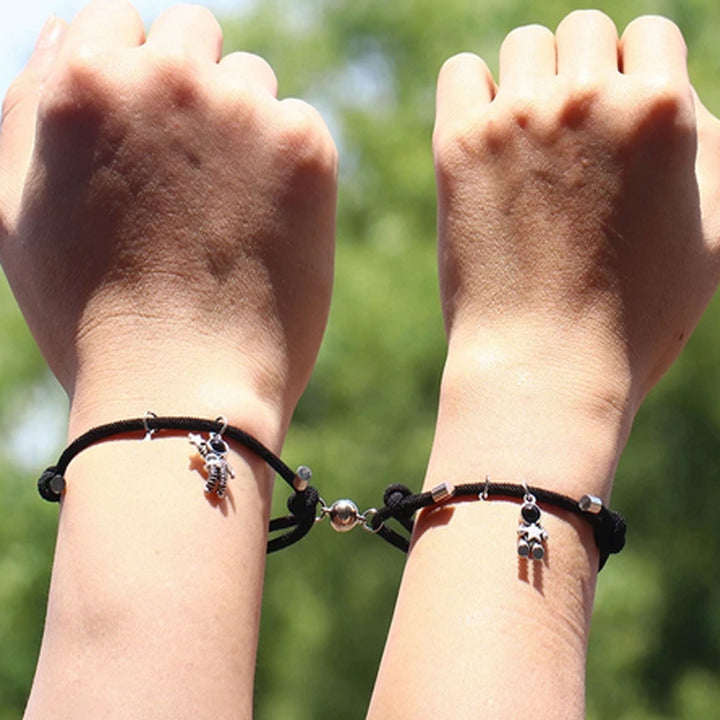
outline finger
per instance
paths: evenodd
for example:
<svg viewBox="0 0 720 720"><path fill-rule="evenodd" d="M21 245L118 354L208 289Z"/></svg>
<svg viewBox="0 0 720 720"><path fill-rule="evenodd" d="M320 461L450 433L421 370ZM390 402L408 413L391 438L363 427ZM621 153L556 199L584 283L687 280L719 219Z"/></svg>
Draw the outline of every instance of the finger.
<svg viewBox="0 0 720 720"><path fill-rule="evenodd" d="M659 16L645 16L636 19L627 26L620 43L621 65L624 74L642 74L667 79L688 81L687 64L687 48L681 30L671 21Z"/></svg>
<svg viewBox="0 0 720 720"><path fill-rule="evenodd" d="M133 6L126 0L94 0L81 10L69 25L63 45L63 53L76 53L81 49L89 49L95 52L106 53L111 50L137 46L144 41L145 34L142 19Z"/></svg>
<svg viewBox="0 0 720 720"><path fill-rule="evenodd" d="M572 11L557 27L556 36L558 75L585 81L591 77L606 75L618 72L618 39L617 30L611 19L603 13L595 10Z"/></svg>
<svg viewBox="0 0 720 720"><path fill-rule="evenodd" d="M512 30L505 39L500 49L500 88L515 91L527 90L537 86L538 80L553 76L556 72L556 52L554 34L548 29L539 25L530 25Z"/></svg>
<svg viewBox="0 0 720 720"><path fill-rule="evenodd" d="M32 55L26 67L10 87L3 103L2 122L0 129L0 230L4 236L13 225L33 149L38 103L41 90L50 72L63 40L67 25L62 19L51 17L46 23L41 32Z"/></svg>
<svg viewBox="0 0 720 720"><path fill-rule="evenodd" d="M147 44L165 53L186 55L201 60L209 60L217 64L222 55L223 32L218 22L209 9L196 5L180 5L170 9L158 17L151 27L147 40Z"/></svg>
<svg viewBox="0 0 720 720"><path fill-rule="evenodd" d="M471 53L462 53L451 58L445 62L440 71L438 80L436 102L436 129L445 127L457 120L461 120L491 102L495 94L495 86L489 68L481 58Z"/></svg>
<svg viewBox="0 0 720 720"><path fill-rule="evenodd" d="M696 173L700 194L703 228L708 239L716 252L720 252L720 161L720 121L705 108L697 94L693 90L697 126L698 148L696 159Z"/></svg>
<svg viewBox="0 0 720 720"><path fill-rule="evenodd" d="M219 66L224 73L233 80L240 80L252 86L260 89L275 97L277 96L278 84L275 74L269 63L259 56L251 53L238 51L227 55L220 62Z"/></svg>

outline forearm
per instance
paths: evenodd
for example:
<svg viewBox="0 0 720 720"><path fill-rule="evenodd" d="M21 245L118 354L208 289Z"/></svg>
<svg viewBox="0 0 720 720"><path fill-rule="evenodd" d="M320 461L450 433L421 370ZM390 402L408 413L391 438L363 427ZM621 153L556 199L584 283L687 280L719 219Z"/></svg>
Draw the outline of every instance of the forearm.
<svg viewBox="0 0 720 720"><path fill-rule="evenodd" d="M441 298L450 348L444 376L435 439L425 485L493 482L522 483L575 497L590 493L608 503L616 466L638 405L681 350L717 285L717 239L709 222L715 211L702 203L696 171L712 194L717 184L707 167L708 151L717 157L718 124L693 98L686 71L686 47L678 28L659 17L639 18L619 38L612 20L597 11L575 11L562 21L555 33L534 24L509 33L500 51L500 83L496 84L482 59L465 53L449 60L440 71L433 147L438 186L439 273ZM591 526L576 517L541 507L546 537L544 559L520 559L517 532L522 512L519 503L494 499L484 502L452 502L419 518L370 712L371 719L525 717L578 720L584 716L585 659L598 562Z"/></svg>
<svg viewBox="0 0 720 720"><path fill-rule="evenodd" d="M203 462L186 436L161 431L149 442L139 437L106 441L92 446L73 459L66 474L67 490L62 503L47 618L40 659L26 717L174 718L250 718L272 474L262 461L238 447L231 447L228 459L235 475L222 502L204 496ZM284 430L275 412L248 392L238 404L239 388L226 387L223 403L220 383L199 393L180 375L169 373L176 389L170 393L166 382L145 384L144 404L135 405L142 383L136 383L127 397L121 380L97 392L93 403L78 399L73 405L70 422L71 439L95 424L141 415L147 410L213 419L222 414L278 451Z"/></svg>
<svg viewBox="0 0 720 720"><path fill-rule="evenodd" d="M456 502L422 516L418 522L370 712L369 718L406 718L511 717L525 713L548 719L584 717L584 681L587 641L599 556L590 526L570 514L543 509L542 524L549 534L543 562L518 558L516 530L521 516L519 503L494 499L486 502ZM471 371L466 353L461 359L450 354L445 371L436 434L424 489L444 483L482 482L487 474L493 482L523 483L580 498L585 492L608 498L617 460L627 432L623 414L600 403L581 402L536 354L526 368L510 362L511 369L478 362Z"/></svg>
<svg viewBox="0 0 720 720"><path fill-rule="evenodd" d="M261 57L243 51L222 56L222 29L208 9L182 4L163 13L146 32L140 14L124 0L94 0L69 24L49 22L31 59L6 96L0 150L0 258L19 304L48 364L71 397L70 440L96 426L153 412L213 419L221 415L279 453L290 417L311 373L327 319L333 276L336 149L318 111L298 99L278 100L275 73ZM224 499L204 496L204 460L185 437L162 431L146 443L139 437L99 443L83 451L68 468L41 656L27 712L27 718L249 718L272 477L260 459L231 446L228 459L235 473Z"/></svg>

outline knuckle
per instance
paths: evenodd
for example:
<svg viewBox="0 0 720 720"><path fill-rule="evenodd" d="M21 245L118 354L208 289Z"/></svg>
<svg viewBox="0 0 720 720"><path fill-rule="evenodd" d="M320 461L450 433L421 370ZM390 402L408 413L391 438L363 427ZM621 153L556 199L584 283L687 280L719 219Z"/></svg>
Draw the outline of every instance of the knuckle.
<svg viewBox="0 0 720 720"><path fill-rule="evenodd" d="M693 98L689 85L678 82L670 78L660 78L655 82L650 96L645 103L645 112L657 123L665 127L687 132L695 132L695 118Z"/></svg>
<svg viewBox="0 0 720 720"><path fill-rule="evenodd" d="M574 77L565 88L559 103L558 111L560 123L565 127L576 128L580 126L597 113L599 108L610 96L608 78L596 75Z"/></svg>
<svg viewBox="0 0 720 720"><path fill-rule="evenodd" d="M88 91L93 92L103 85L105 80L105 75L108 69L104 54L97 48L88 44L78 46L73 54L68 57L60 74L60 83L65 89L81 92Z"/></svg>
<svg viewBox="0 0 720 720"><path fill-rule="evenodd" d="M487 118L481 122L480 118L473 115L465 117L454 122L435 127L432 140L436 169L442 174L454 172L457 167L466 163L468 159L475 160L480 158L486 146L492 142L492 136L495 131L493 120Z"/></svg>
<svg viewBox="0 0 720 720"><path fill-rule="evenodd" d="M309 166L325 171L334 171L337 165L337 150L328 130L319 112L310 105L301 101L292 99L281 101L284 107L283 120L277 140L279 151L293 158L298 165Z"/></svg>
<svg viewBox="0 0 720 720"><path fill-rule="evenodd" d="M680 82L669 76L656 76L649 85L643 97L639 99L640 117L641 126L650 125L670 130L695 132L695 122L694 103L691 89L688 83Z"/></svg>
<svg viewBox="0 0 720 720"><path fill-rule="evenodd" d="M455 174L458 169L484 162L511 146L519 146L528 141L542 141L552 134L557 116L557 100L534 89L527 89L504 93L502 88L491 105L450 122L444 122L442 126L436 125L433 134L433 152L437 171L441 174Z"/></svg>
<svg viewBox="0 0 720 720"><path fill-rule="evenodd" d="M43 117L72 114L79 114L90 111L101 111L113 94L115 78L107 57L89 44L77 48L55 69L40 100L40 112Z"/></svg>
<svg viewBox="0 0 720 720"><path fill-rule="evenodd" d="M198 70L196 62L186 53L181 50L173 50L165 48L161 51L152 55L148 67L149 78L145 86L153 88L161 88L169 92L178 104L186 104L198 96L202 85L198 80Z"/></svg>

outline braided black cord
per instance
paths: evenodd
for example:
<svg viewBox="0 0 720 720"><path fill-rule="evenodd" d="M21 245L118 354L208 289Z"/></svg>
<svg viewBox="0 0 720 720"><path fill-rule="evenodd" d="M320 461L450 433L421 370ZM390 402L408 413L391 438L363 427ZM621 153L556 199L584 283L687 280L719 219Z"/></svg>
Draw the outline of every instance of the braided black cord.
<svg viewBox="0 0 720 720"><path fill-rule="evenodd" d="M64 474L71 461L81 452L97 442L114 437L137 432L167 430L207 432L219 433L222 429L222 435L236 441L257 455L271 467L292 487L295 477L295 472L258 440L239 428L225 424L218 420L210 420L188 417L149 417L118 421L95 427L77 438L65 449L55 467L59 474Z"/></svg>
<svg viewBox="0 0 720 720"><path fill-rule="evenodd" d="M64 450L56 464L45 470L38 481L38 491L43 498L51 502L59 502L65 486L64 475L71 461L81 452L96 443L112 438L130 434L164 430L216 433L235 441L261 458L295 491L297 474L268 448L248 433L221 420L211 420L188 417L160 417L149 414L145 417L118 421L95 427L77 438ZM291 515L285 518L271 521L270 532L291 528L287 533L268 541L267 553L292 545L306 535L312 527L318 502L318 491L308 484L303 490L295 492L292 497Z"/></svg>
<svg viewBox="0 0 720 720"><path fill-rule="evenodd" d="M626 532L626 522L621 514L603 507L596 513L582 509L577 501L565 495L540 488L515 484L482 482L462 484L455 487L451 498L435 501L432 492L413 494L409 488L401 485L391 485L386 491L384 499L385 506L377 510L370 522L370 526L380 537L407 553L409 548L409 539L386 525L386 521L392 518L398 521L411 533L414 526L411 519L418 510L462 498L473 497L477 500L496 497L514 498L523 499L528 492L535 496L538 502L552 508L558 508L578 515L593 526L595 540L600 552L599 569L603 568L610 554L618 553L624 548Z"/></svg>

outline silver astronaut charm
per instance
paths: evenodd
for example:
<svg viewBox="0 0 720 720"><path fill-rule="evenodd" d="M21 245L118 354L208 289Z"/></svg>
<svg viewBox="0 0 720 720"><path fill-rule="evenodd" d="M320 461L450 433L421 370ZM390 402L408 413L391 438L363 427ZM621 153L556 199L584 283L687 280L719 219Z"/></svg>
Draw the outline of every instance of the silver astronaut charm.
<svg viewBox="0 0 720 720"><path fill-rule="evenodd" d="M542 560L545 555L545 542L549 536L547 532L540 523L541 513L534 495L526 491L521 509L521 517L517 532L518 537L517 550L519 557L534 560Z"/></svg>
<svg viewBox="0 0 720 720"><path fill-rule="evenodd" d="M226 458L229 448L227 444L219 433L211 433L206 441L199 435L191 433L188 437L189 442L196 447L204 461L204 467L207 477L205 488L205 493L209 495L215 493L220 500L225 496L228 480L235 477L234 473Z"/></svg>

